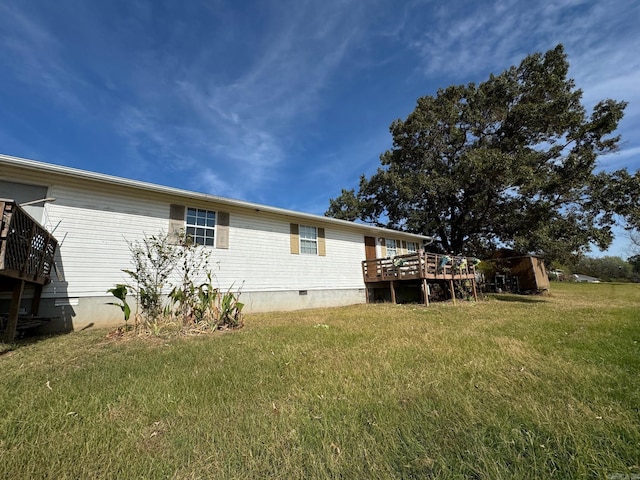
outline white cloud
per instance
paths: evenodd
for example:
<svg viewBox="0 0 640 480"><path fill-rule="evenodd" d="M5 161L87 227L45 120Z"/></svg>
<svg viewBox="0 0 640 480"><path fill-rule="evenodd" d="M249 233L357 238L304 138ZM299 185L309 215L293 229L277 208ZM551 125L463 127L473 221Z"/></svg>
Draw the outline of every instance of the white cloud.
<svg viewBox="0 0 640 480"><path fill-rule="evenodd" d="M639 35L632 35L639 16L637 2L587 0L539 3L522 0L508 0L488 2L411 0L400 5L390 0L350 0L254 2L250 13L227 2L207 3L204 9L191 3L164 5L174 15L162 18L151 1L82 4L61 0L54 8L43 2L0 2L0 61L14 81L23 83L46 100L43 108L61 107L80 124L90 118L100 130L99 139L116 143L118 153L126 151L124 174L146 179L149 170L157 181L179 172L165 183L187 182L187 187L271 204L269 187L286 185L292 170L305 173L298 186L312 181L314 190L326 185L325 198L338 194L341 187L357 182L358 173L378 166L377 157L392 142L386 127L413 99L402 95L402 87L431 88L433 76L446 82L483 81L490 72L498 73L530 54L564 42L578 87L584 88L586 105L607 97L631 101L622 124L627 131L638 131L640 120L638 91L640 62L634 52L640 50ZM324 130L319 119L330 109L331 119L349 115L349 107L369 118L367 123ZM381 85L398 85L397 89L380 102ZM624 150L611 163L632 162L634 157ZM628 149L636 152L633 140Z"/></svg>
<svg viewBox="0 0 640 480"><path fill-rule="evenodd" d="M230 186L228 180L224 180L209 167L199 168L199 174L194 183L194 186L199 190L212 195L238 198L234 191L233 187Z"/></svg>
<svg viewBox="0 0 640 480"><path fill-rule="evenodd" d="M540 3L521 0L501 1L459 4L448 3L439 7L428 28L409 43L422 59L422 68L426 75L445 74L460 78L485 78L490 71L498 73L531 53L547 50L562 42L570 53L570 61L578 63L588 60L588 56L597 50L610 56L596 55L599 59L612 61L621 60L620 67L634 57L636 49L629 45L618 52L609 50L622 48L627 42L627 36L616 35L616 43L610 39L610 30L618 28L624 23L629 30L629 39L637 44L638 36L634 33L639 17L639 9L637 5L629 7L627 2L620 0L601 2L582 0ZM598 66L594 66L594 73L601 70Z"/></svg>
<svg viewBox="0 0 640 480"><path fill-rule="evenodd" d="M298 141L292 133L310 118L319 107L320 95L357 39L357 29L352 26L340 4L296 4L281 18L277 17L280 12L272 11L273 18L264 20L270 25L268 31L255 47L254 62L246 65L239 75L223 83L218 76L207 74L209 59L183 66L183 74L176 80L173 101L179 104L191 117L187 122L197 125L201 133L194 136L202 157L207 151L220 162L234 163L234 173L246 184L251 184L254 193L260 186L274 180L286 160L290 149Z"/></svg>
<svg viewBox="0 0 640 480"><path fill-rule="evenodd" d="M157 40L149 27L154 18L141 2L131 6L128 17L115 26L105 23L107 7L79 8L73 13L78 25L73 37L68 36L64 25L47 21L45 11L29 11L27 7L0 3L0 60L11 69L13 75L75 114L100 115L101 123L126 139L128 152L136 162L138 172L161 163L171 169L187 170L215 164L219 172L232 171L238 179L237 184L251 184L254 191L271 180L286 160L286 153L297 140L291 131L312 117L320 104L320 93L326 88L357 36L358 29L351 20L365 9L359 4L337 1L320 3L296 2L263 8L265 18L251 20L262 29L259 33L249 32L244 17L236 16L221 35L190 39L196 43L174 44L190 34L182 17L163 27L170 29ZM220 62L229 60L228 53L242 46L234 43L249 33L254 41L244 63L234 69L235 75L219 75ZM90 45L91 56L82 58L81 64L68 48L70 41ZM63 2L59 7L61 18L71 18L63 12L71 6ZM214 18L225 6L206 12ZM184 47L197 49L193 55L185 55ZM99 114L101 99L108 103ZM210 53L218 49L222 56ZM95 76L87 83L87 74Z"/></svg>
<svg viewBox="0 0 640 480"><path fill-rule="evenodd" d="M67 64L62 58L63 46L53 32L35 19L31 18L18 8L16 4L0 3L0 57L5 69L11 70L13 78L17 78L24 84L34 86L43 97L51 98L64 107L74 112L85 112L86 110L75 92L84 87L83 81L71 73Z"/></svg>

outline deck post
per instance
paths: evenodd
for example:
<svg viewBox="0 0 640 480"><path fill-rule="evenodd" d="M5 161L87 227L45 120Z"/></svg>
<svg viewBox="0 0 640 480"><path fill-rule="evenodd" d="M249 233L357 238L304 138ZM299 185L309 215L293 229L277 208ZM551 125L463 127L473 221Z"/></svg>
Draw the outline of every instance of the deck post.
<svg viewBox="0 0 640 480"><path fill-rule="evenodd" d="M426 278L423 278L422 283L422 287L424 298L424 304L429 307L429 289L428 284Z"/></svg>
<svg viewBox="0 0 640 480"><path fill-rule="evenodd" d="M472 281L472 288L474 299L477 303L478 300L476 284L475 278L474 278L470 281Z"/></svg>
<svg viewBox="0 0 640 480"><path fill-rule="evenodd" d="M450 284L451 297L454 304L456 303L455 292L454 284L454 280L452 279L451 278L449 282Z"/></svg>
<svg viewBox="0 0 640 480"><path fill-rule="evenodd" d="M396 304L396 294L394 286L394 281L391 280L390 282L391 300L393 304Z"/></svg>
<svg viewBox="0 0 640 480"><path fill-rule="evenodd" d="M36 284L31 304L31 315L33 316L37 316L39 310L42 292L43 290L43 285L39 284Z"/></svg>
<svg viewBox="0 0 640 480"><path fill-rule="evenodd" d="M17 327L19 311L20 305L25 284L25 280L18 280L15 284L13 289L11 303L6 328L3 337L3 341L6 343L11 343L14 339Z"/></svg>

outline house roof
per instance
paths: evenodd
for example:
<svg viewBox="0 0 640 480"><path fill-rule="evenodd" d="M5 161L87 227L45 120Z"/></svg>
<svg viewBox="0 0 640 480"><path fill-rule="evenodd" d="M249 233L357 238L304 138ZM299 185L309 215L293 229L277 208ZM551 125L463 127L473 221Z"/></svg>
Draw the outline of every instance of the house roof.
<svg viewBox="0 0 640 480"><path fill-rule="evenodd" d="M355 227L364 231L379 235L392 234L408 235L420 238L429 242L433 242L433 237L404 232L313 214L301 212L223 197L191 191L140 181L63 166L46 163L12 156L0 154L0 165L6 165L25 170L48 173L60 176L111 184L151 192L182 197L260 211L276 214L296 217L316 222L320 222L354 228Z"/></svg>

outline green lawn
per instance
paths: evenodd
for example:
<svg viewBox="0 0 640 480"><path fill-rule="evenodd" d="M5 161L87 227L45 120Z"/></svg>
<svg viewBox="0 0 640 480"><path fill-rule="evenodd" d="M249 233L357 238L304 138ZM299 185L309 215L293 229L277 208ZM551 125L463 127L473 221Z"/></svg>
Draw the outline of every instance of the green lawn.
<svg viewBox="0 0 640 480"><path fill-rule="evenodd" d="M246 327L236 332L189 338L108 340L106 331L87 331L0 348L0 478L92 479L97 478L286 478L476 478L640 478L640 284L553 284L551 297L497 295L484 302L417 306L372 305L246 316Z"/></svg>

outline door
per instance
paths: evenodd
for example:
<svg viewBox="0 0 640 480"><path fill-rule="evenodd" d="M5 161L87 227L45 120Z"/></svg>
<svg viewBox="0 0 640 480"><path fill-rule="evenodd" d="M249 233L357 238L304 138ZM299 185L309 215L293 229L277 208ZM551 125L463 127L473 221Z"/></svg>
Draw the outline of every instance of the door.
<svg viewBox="0 0 640 480"><path fill-rule="evenodd" d="M364 237L365 245L365 256L367 260L377 259L376 258L376 239L373 237L366 236Z"/></svg>

